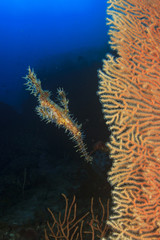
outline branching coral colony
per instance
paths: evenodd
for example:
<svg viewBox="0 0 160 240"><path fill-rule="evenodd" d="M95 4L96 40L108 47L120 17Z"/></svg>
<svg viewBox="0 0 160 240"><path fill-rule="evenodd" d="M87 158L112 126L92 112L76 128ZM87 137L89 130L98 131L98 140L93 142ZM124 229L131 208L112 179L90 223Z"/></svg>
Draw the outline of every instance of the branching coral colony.
<svg viewBox="0 0 160 240"><path fill-rule="evenodd" d="M112 136L109 144L111 155L114 161L113 166L109 174L109 180L114 187L113 196L114 205L113 208L113 215L107 223L114 229L111 239L119 239L123 240L128 239L134 240L139 239L160 239L160 0L109 0L108 14L112 16L108 21L111 27L110 32L111 39L110 43L113 49L117 50L119 56L116 60L111 56L108 55L108 59L104 61L103 71L99 72L100 79L99 94L103 107L104 116L108 125L111 125ZM58 91L60 98L61 107L50 100L48 91L42 91L40 82L29 68L29 73L26 77L28 87L34 95L38 97L39 105L37 109L38 114L49 122L56 122L56 124L62 126L70 132L77 145L79 150L88 162L92 161L83 142L80 126L71 119L68 112L68 104L63 90Z"/></svg>
<svg viewBox="0 0 160 240"><path fill-rule="evenodd" d="M113 166L109 174L109 180L114 187L113 196L114 205L113 210L113 216L110 217L109 223L115 230L111 239L160 239L160 0L109 0L110 5L108 12L112 17L108 19L110 26L111 46L118 51L119 57L115 60L112 56L108 56L108 60L104 61L103 72L100 71L99 75L101 79L100 83L99 92L100 98L103 106L103 110L107 124L111 125L112 137L109 145L111 152L111 156L114 160Z"/></svg>

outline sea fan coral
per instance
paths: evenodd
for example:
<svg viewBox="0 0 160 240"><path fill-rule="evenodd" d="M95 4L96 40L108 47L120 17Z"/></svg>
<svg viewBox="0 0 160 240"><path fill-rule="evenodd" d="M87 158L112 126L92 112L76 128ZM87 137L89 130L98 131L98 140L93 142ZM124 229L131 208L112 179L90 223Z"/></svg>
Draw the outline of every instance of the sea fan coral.
<svg viewBox="0 0 160 240"><path fill-rule="evenodd" d="M103 108L104 115L107 123L112 131L111 140L108 145L111 151L111 156L114 160L113 166L109 174L109 180L114 187L113 196L114 203L113 214L110 219L109 224L113 227L114 232L110 239L160 239L160 13L159 0L144 0L140 1L136 0L109 0L110 5L107 12L112 16L108 21L110 27L111 45L114 50L117 50L119 57L115 60L113 56L108 55L108 59L104 61L103 71L99 72L100 79L99 93Z"/></svg>

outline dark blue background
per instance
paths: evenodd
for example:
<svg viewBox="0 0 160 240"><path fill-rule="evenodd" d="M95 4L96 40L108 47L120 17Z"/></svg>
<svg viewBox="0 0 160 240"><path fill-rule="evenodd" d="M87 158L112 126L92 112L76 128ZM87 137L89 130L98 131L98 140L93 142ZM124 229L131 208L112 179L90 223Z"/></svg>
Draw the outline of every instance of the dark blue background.
<svg viewBox="0 0 160 240"><path fill-rule="evenodd" d="M0 101L8 104L14 107L17 111L22 112L22 105L27 96L24 92L23 84L24 80L21 78L26 75L26 70L29 65L36 69L46 69L50 64L56 71L63 61L75 61L78 56L88 57L91 59L99 59L105 56L107 42L106 11L107 5L105 0L20 0L2 0L0 3L0 83ZM102 54L99 56L99 51Z"/></svg>
<svg viewBox="0 0 160 240"><path fill-rule="evenodd" d="M109 133L102 112L102 107L97 94L98 86L98 69L102 69L102 61L107 53L111 52L108 43L108 30L106 24L106 0L5 0L0 0L0 224L0 237L2 222L10 228L10 224L29 224L33 227L33 223L48 222L48 207L55 210L62 208L61 204L63 200L60 193L65 193L71 200L74 193L81 203L80 212L85 208L90 212L90 201L91 197L104 199L105 204L110 192L110 187L106 179L106 173L110 167L110 162L108 148L104 152L96 147L103 146L109 140ZM64 133L64 129L58 128L53 124L47 124L39 118L36 113L37 99L26 90L24 85L25 81L24 77L27 73L27 69L29 65L34 69L42 84L42 88L51 92L51 99L56 102L57 88L64 88L69 100L69 113L73 120L82 126L82 130L88 151L93 157L93 165L87 164L84 159L80 157L80 153L75 151L75 143L69 139L69 134ZM10 233L5 227L5 233ZM88 203L88 207L83 205ZM42 235L44 237L44 228Z"/></svg>

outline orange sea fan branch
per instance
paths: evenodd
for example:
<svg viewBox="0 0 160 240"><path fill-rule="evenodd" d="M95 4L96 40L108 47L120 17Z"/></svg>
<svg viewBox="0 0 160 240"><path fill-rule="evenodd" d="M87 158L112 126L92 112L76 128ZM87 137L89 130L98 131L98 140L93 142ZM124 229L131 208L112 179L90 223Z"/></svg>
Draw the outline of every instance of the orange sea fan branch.
<svg viewBox="0 0 160 240"><path fill-rule="evenodd" d="M114 206L113 208L114 214L108 223L114 228L114 232L110 239L129 239L133 240L137 239L160 239L160 13L159 0L109 0L110 6L107 13L112 16L108 21L110 28L110 43L112 48L118 51L119 56L116 60L111 56L106 56L109 58L104 61L103 71L99 72L100 79L99 93L103 108L106 123L109 124L112 132L111 140L109 144L111 156L114 160L112 168L109 174L109 178L111 183L115 188L113 192Z"/></svg>

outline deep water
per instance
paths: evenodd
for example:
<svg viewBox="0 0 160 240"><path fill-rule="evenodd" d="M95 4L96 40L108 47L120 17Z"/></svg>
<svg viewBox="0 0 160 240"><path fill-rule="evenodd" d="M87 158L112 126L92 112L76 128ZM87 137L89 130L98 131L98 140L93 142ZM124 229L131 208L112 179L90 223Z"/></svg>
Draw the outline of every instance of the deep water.
<svg viewBox="0 0 160 240"><path fill-rule="evenodd" d="M40 228L38 239L43 239L43 230L46 226L46 222L49 218L47 207L56 212L64 209L62 192L71 200L75 194L79 205L79 212L89 209L91 196L98 200L100 196L105 203L110 196L110 186L107 180L107 172L112 164L109 158L109 152L95 148L99 143L103 144L109 140L109 132L104 121L100 103L96 93L98 89L98 80L97 71L102 68L102 60L107 52L111 52L108 46L107 28L105 25L106 5L105 1L92 0L70 1L61 0L55 1L20 1L0 1L0 10L1 33L0 46L1 55L0 62L0 140L0 239L10 239L6 233L24 232L22 228L32 227L36 232ZM81 123L88 149L94 157L94 165L88 165L75 150L73 143L65 133L63 129L59 129L53 124L46 124L36 115L35 108L37 104L37 99L26 91L23 78L27 73L27 69L29 65L34 68L38 78L41 79L43 89L48 90L52 92L51 98L56 101L57 87L63 87L69 100L69 109L79 124Z"/></svg>

